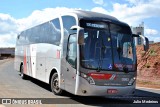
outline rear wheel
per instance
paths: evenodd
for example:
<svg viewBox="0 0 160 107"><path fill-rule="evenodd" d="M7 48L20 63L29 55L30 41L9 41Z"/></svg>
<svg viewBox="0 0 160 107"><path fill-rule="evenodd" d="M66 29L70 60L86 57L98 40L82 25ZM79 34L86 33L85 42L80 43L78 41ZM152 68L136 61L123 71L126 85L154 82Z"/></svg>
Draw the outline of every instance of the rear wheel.
<svg viewBox="0 0 160 107"><path fill-rule="evenodd" d="M22 79L26 79L26 75L22 72L24 72L24 68L22 64L20 67L20 75Z"/></svg>
<svg viewBox="0 0 160 107"><path fill-rule="evenodd" d="M51 82L50 86L51 84L51 89L54 94L57 95L61 95L63 90L59 88L59 84L58 75L59 74L55 73L52 75Z"/></svg>

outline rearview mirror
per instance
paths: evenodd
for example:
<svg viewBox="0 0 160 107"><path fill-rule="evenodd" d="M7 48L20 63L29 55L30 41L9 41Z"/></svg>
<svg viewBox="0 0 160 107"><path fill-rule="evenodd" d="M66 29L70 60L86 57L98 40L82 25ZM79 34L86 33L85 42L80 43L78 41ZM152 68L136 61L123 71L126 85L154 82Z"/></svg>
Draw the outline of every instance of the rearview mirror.
<svg viewBox="0 0 160 107"><path fill-rule="evenodd" d="M133 37L140 37L143 41L144 51L148 51L149 47L149 42L148 38L142 35L140 35L132 34Z"/></svg>
<svg viewBox="0 0 160 107"><path fill-rule="evenodd" d="M145 39L144 43L145 41L144 46L144 50L147 51L148 51L149 47L149 42L148 38L145 37Z"/></svg>
<svg viewBox="0 0 160 107"><path fill-rule="evenodd" d="M84 29L82 28L81 27L78 31L78 43L79 45L83 45L84 43Z"/></svg>
<svg viewBox="0 0 160 107"><path fill-rule="evenodd" d="M74 25L75 26L73 26L69 29L73 30L77 30L78 39L78 43L79 45L83 45L84 43L84 28Z"/></svg>
<svg viewBox="0 0 160 107"><path fill-rule="evenodd" d="M148 51L149 47L149 42L148 38L142 35L139 35L139 37L141 37L143 39L144 51Z"/></svg>

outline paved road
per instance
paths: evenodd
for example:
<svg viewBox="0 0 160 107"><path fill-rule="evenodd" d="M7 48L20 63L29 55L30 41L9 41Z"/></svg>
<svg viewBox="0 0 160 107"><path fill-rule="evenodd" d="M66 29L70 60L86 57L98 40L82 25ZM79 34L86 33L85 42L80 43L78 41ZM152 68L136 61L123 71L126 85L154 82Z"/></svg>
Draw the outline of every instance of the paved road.
<svg viewBox="0 0 160 107"><path fill-rule="evenodd" d="M72 106L70 107L79 106L79 107L86 106L107 106L112 107L116 105L114 104L119 104L118 107L123 106L123 107L126 106L126 107L130 106L134 106L137 104L128 104L130 105L126 104L132 102L135 100L157 100L153 98L160 98L160 90L149 89L143 88L138 88L137 87L136 92L134 97L128 97L124 98L120 97L113 97L109 98L99 97L78 97L70 94L66 92L63 96L57 96L53 94L50 90L49 85L46 84L37 80L30 78L29 78L26 80L22 80L18 72L15 71L13 66L14 62L14 60L12 59L9 59L5 60L0 60L0 98L57 98L55 99L48 99L48 101L53 101L57 104L51 105L45 105L46 106L57 107L62 106L60 107ZM156 105L157 107L160 105L154 104L141 104L141 106L149 107L151 106L155 107ZM23 106L21 105L3 105L5 106L0 105L0 107L2 106L3 107L13 106L17 107L18 106ZM27 105L32 107L33 106L37 107L38 106L32 105ZM60 104L62 103L69 103L67 104ZM44 106L40 105L43 107Z"/></svg>

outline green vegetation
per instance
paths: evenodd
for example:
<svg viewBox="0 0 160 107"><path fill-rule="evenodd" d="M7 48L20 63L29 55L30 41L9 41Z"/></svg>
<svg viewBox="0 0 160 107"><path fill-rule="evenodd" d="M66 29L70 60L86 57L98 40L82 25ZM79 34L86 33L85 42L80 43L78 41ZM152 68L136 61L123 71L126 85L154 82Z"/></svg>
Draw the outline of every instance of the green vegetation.
<svg viewBox="0 0 160 107"><path fill-rule="evenodd" d="M150 49L149 55L152 56L157 56L157 54L155 50L154 49Z"/></svg>
<svg viewBox="0 0 160 107"><path fill-rule="evenodd" d="M148 80L141 80L137 79L137 83L139 84L148 85L155 85L159 86L160 84L159 82L156 82Z"/></svg>
<svg viewBox="0 0 160 107"><path fill-rule="evenodd" d="M148 62L147 64L146 62L145 67L150 68L150 64Z"/></svg>

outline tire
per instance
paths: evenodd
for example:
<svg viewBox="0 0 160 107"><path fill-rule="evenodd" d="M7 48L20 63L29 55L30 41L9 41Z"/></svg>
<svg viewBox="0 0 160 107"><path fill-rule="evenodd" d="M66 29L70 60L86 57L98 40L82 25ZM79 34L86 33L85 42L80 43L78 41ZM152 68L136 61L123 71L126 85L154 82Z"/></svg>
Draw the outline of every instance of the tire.
<svg viewBox="0 0 160 107"><path fill-rule="evenodd" d="M59 88L59 84L57 83L59 83L58 78L58 74L56 73L55 72L52 76L50 85L51 87L51 91L56 95L62 95L63 90Z"/></svg>
<svg viewBox="0 0 160 107"><path fill-rule="evenodd" d="M22 64L20 67L20 75L22 79L26 79L26 75L22 72L24 72L24 68Z"/></svg>

